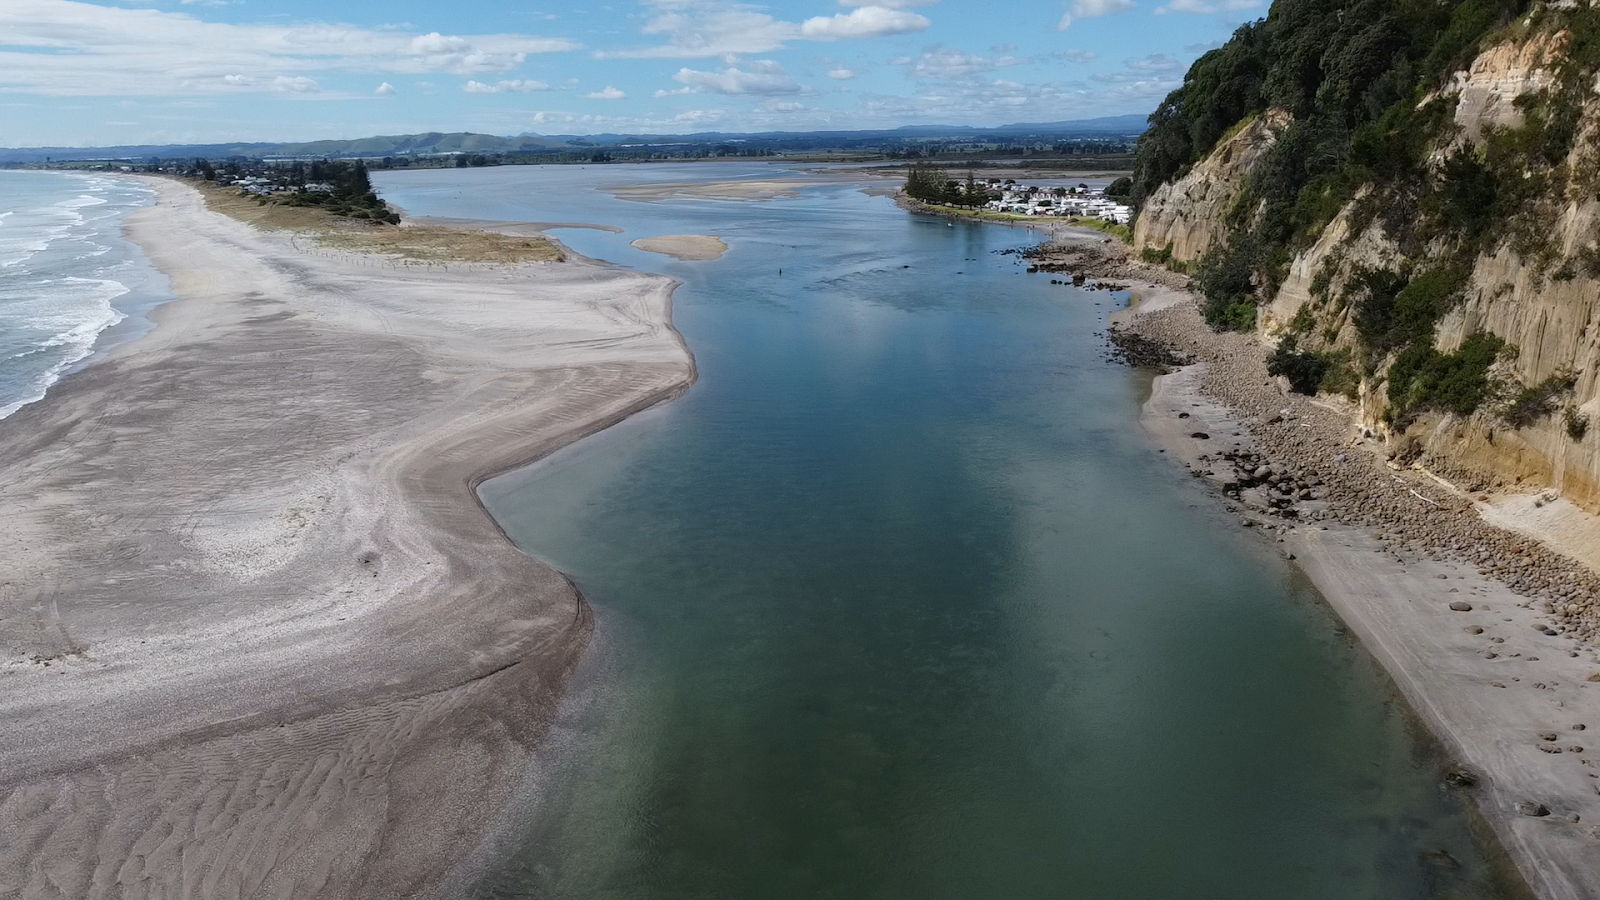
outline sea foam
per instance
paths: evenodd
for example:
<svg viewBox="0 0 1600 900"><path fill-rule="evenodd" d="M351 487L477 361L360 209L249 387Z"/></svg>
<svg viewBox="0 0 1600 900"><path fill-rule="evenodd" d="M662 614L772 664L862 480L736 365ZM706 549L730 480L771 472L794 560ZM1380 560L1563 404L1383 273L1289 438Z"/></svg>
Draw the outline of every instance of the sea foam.
<svg viewBox="0 0 1600 900"><path fill-rule="evenodd" d="M43 397L60 378L92 355L104 332L128 318L119 303L151 276L148 265L119 234L124 214L148 203L153 192L130 180L78 174L35 172L0 172L0 419Z"/></svg>

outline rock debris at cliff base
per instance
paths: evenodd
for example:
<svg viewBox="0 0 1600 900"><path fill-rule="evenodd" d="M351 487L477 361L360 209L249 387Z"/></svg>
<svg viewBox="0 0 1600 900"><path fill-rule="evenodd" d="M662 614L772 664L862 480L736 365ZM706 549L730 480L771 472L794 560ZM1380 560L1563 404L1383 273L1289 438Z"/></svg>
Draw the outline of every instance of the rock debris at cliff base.
<svg viewBox="0 0 1600 900"><path fill-rule="evenodd" d="M1396 555L1415 554L1461 561L1502 582L1551 617L1550 632L1592 642L1600 635L1600 575L1530 538L1489 525L1479 518L1470 499L1443 487L1417 472L1391 470L1346 417L1307 398L1286 394L1266 372L1263 348L1247 335L1211 333L1191 303L1139 316L1129 327L1113 328L1112 341L1119 346L1135 333L1138 347L1164 343L1175 357L1209 363L1201 379L1201 390L1242 417L1255 449L1234 449L1230 435L1209 435L1220 446L1204 455L1204 468L1195 472L1216 481L1232 501L1280 524L1325 518L1374 529L1385 550Z"/></svg>

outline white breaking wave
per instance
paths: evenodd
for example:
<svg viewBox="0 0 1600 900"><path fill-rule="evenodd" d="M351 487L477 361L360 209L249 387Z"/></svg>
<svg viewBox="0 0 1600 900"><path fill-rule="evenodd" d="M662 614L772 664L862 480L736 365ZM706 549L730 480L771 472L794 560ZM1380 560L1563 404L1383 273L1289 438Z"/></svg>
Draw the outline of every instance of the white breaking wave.
<svg viewBox="0 0 1600 900"><path fill-rule="evenodd" d="M147 202L154 192L131 181L55 173L0 173L0 267L0 420L39 399L73 367L91 357L103 332L127 318L116 302L131 292L128 277L140 278L129 246L120 238L120 219L127 212Z"/></svg>

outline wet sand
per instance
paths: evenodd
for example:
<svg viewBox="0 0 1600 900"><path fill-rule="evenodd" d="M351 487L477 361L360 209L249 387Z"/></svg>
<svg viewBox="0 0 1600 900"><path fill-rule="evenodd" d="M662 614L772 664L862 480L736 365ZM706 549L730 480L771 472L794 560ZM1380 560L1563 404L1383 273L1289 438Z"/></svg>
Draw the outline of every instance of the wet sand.
<svg viewBox="0 0 1600 900"><path fill-rule="evenodd" d="M565 263L398 269L372 257L304 254L283 234L264 233L207 211L192 188L157 180L158 205L130 216L125 230L170 277L177 300L155 311L153 331L58 384L48 397L0 423L0 723L0 895L31 897L416 897L460 894L512 785L522 780L562 684L593 627L585 605L565 577L515 549L478 503L475 485L687 389L694 362L669 322L673 281L578 259Z"/></svg>
<svg viewBox="0 0 1600 900"><path fill-rule="evenodd" d="M1600 684L1587 680L1600 670L1600 655L1571 637L1538 631L1549 619L1506 585L1461 562L1435 558L1382 541L1372 531L1329 519L1279 523L1249 505L1230 502L1229 508L1292 556L1331 606L1381 664L1447 753L1478 780L1471 792L1479 810L1534 895L1549 900L1600 898L1600 750L1592 737L1600 726ZM1209 367L1229 368L1240 354L1261 353L1245 336L1210 334L1186 299L1168 289L1147 285L1141 287L1159 299L1113 317L1126 326L1156 313L1182 316L1166 333L1191 333L1202 362L1157 378L1142 415L1145 427L1176 462L1210 476L1218 487L1231 474L1214 455L1225 448L1262 449L1252 433L1255 420L1223 405L1205 390ZM1342 415L1305 398L1282 394L1243 366L1217 374L1258 385L1317 446L1341 448ZM1421 504L1447 502L1449 495L1420 477L1407 479ZM1384 478L1400 479L1373 458L1370 466ZM1351 446L1346 452L1355 461L1365 460L1368 450Z"/></svg>
<svg viewBox="0 0 1600 900"><path fill-rule="evenodd" d="M728 245L718 237L703 235L666 235L657 237L637 239L630 243L634 247L646 251L671 256L682 261L707 261L719 259L728 249Z"/></svg>

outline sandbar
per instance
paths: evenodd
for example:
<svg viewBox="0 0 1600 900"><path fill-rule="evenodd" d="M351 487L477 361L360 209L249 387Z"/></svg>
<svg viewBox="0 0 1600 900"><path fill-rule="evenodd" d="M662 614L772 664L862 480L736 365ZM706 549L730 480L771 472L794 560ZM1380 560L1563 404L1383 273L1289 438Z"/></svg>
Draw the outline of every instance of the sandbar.
<svg viewBox="0 0 1600 900"><path fill-rule="evenodd" d="M728 250L728 245L717 236L697 235L667 235L655 237L638 239L631 242L631 246L650 252L672 256L677 259L687 261L706 261L719 259Z"/></svg>
<svg viewBox="0 0 1600 900"><path fill-rule="evenodd" d="M671 199L705 199L729 201L751 201L798 197L797 189L823 183L822 179L789 179L703 181L699 182L666 182L619 186L607 189L615 198L638 202L656 202Z"/></svg>
<svg viewBox="0 0 1600 900"><path fill-rule="evenodd" d="M518 550L479 504L477 484L685 391L695 377L694 361L669 321L674 281L570 256L566 262L401 267L382 257L314 251L211 211L190 186L152 179L157 204L128 216L125 231L170 278L177 299L153 312L154 329L57 384L45 399L0 422L0 806L0 895L29 897L382 898L463 895L514 783L524 781L562 685L593 629L590 612L566 577Z"/></svg>

